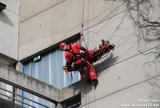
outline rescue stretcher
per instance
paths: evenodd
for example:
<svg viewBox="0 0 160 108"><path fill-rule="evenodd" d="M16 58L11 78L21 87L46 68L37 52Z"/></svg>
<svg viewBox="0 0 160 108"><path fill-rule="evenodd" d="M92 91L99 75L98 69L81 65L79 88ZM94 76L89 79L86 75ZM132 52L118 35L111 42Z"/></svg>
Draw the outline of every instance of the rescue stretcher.
<svg viewBox="0 0 160 108"><path fill-rule="evenodd" d="M95 49L90 51L89 54L86 54L85 59L89 61L91 63L93 63L97 61L103 56L107 54L112 50L114 50L115 46L114 44L110 44L110 42L108 41L106 41L102 39L102 41L101 39L102 43L103 44L99 45L99 48L95 48Z"/></svg>

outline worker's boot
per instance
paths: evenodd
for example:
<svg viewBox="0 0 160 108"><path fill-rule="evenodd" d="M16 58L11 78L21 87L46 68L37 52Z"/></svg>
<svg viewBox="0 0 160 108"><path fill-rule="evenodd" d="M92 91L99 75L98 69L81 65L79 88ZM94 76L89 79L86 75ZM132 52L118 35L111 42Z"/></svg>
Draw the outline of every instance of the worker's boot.
<svg viewBox="0 0 160 108"><path fill-rule="evenodd" d="M101 40L103 47L105 44L105 40L103 39Z"/></svg>
<svg viewBox="0 0 160 108"><path fill-rule="evenodd" d="M92 80L91 81L94 86L96 86L98 85L98 80L96 79Z"/></svg>
<svg viewBox="0 0 160 108"><path fill-rule="evenodd" d="M87 80L88 84L92 84L92 83L91 79L88 78Z"/></svg>

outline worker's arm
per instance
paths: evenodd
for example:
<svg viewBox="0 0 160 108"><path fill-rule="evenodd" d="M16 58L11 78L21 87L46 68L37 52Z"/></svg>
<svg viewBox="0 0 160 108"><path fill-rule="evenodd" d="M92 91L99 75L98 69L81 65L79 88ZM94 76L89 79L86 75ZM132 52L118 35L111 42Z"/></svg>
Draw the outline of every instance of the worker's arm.
<svg viewBox="0 0 160 108"><path fill-rule="evenodd" d="M82 46L81 47L80 49L82 50L87 54L91 53L90 52L90 51Z"/></svg>
<svg viewBox="0 0 160 108"><path fill-rule="evenodd" d="M66 69L67 67L68 71L73 71L72 66L72 60L69 54L70 53L65 53L66 65Z"/></svg>
<svg viewBox="0 0 160 108"><path fill-rule="evenodd" d="M83 51L87 54L89 54L90 51L84 47L79 44L76 44L76 47L80 48L79 49Z"/></svg>
<svg viewBox="0 0 160 108"><path fill-rule="evenodd" d="M81 50L85 51L87 49L82 46L80 46L80 50Z"/></svg>
<svg viewBox="0 0 160 108"><path fill-rule="evenodd" d="M66 62L66 66L68 70L69 71L73 71L72 66L71 68L72 64L71 62Z"/></svg>

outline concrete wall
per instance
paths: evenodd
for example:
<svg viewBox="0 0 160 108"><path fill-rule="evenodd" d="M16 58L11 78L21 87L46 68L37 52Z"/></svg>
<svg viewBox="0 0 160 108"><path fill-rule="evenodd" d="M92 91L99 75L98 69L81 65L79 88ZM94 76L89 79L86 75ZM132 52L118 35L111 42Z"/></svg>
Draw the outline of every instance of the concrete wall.
<svg viewBox="0 0 160 108"><path fill-rule="evenodd" d="M157 104L160 100L159 84L160 68L160 55L159 57L160 49L160 44L159 40L154 37L148 37L155 41L147 42L141 35L138 31L136 32L132 22L124 10L125 10L124 6L115 9L111 14L106 14L106 20L99 24L86 30L85 32L88 45L90 49L92 49L100 44L100 40L102 39L108 40L112 43L116 45L115 50L107 56L106 56L95 64L96 71L98 74L99 85L95 88L91 86L84 85L85 90L82 93L82 108L120 108L125 107L122 105L128 105L135 104L135 106L142 104L148 103ZM112 7L105 3L106 7ZM115 4L119 2L115 2ZM132 106L128 107L129 108ZM154 107L149 107L152 108Z"/></svg>
<svg viewBox="0 0 160 108"><path fill-rule="evenodd" d="M19 21L19 0L0 0L0 2L1 2L7 5L5 11L4 9L1 13L0 11L0 44L1 42L0 47L0 53L1 53L10 57L14 59L18 60L18 37Z"/></svg>
<svg viewBox="0 0 160 108"><path fill-rule="evenodd" d="M20 32L20 57L18 58L22 59L27 57L50 46L60 41L61 40L65 39L79 32L79 25L75 27L75 25L79 24L80 22L80 16L81 12L80 10L81 4L80 6L81 2L80 0L68 0L64 1L54 0L44 0L40 2L38 1L40 0L36 0L32 3L31 0L23 0L22 3L21 13Z"/></svg>
<svg viewBox="0 0 160 108"><path fill-rule="evenodd" d="M34 0L34 2L30 0L23 0L22 2L21 0L20 21L20 54L19 58L20 60L25 58L42 50L60 41L72 36L77 33L81 31L81 23L83 20L84 24L84 28L82 29L85 29L96 24L101 20L106 17L107 13L111 11L110 7L111 2L108 2L108 4L106 7L106 1L102 0L96 1L98 0L91 0L93 1L85 0L73 0L44 0L40 1L38 0Z"/></svg>

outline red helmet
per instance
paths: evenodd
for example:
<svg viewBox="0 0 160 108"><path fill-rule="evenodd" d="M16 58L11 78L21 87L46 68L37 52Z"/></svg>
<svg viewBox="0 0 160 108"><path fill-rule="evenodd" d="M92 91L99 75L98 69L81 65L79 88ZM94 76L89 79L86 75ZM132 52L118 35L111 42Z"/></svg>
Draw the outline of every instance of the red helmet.
<svg viewBox="0 0 160 108"><path fill-rule="evenodd" d="M66 45L66 43L62 42L60 45L60 49L62 50Z"/></svg>

